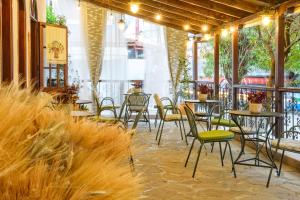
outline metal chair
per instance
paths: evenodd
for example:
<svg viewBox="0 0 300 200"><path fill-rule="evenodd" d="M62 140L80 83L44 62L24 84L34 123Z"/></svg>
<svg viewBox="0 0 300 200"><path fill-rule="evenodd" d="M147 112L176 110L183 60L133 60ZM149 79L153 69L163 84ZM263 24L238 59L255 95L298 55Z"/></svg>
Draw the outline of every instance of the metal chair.
<svg viewBox="0 0 300 200"><path fill-rule="evenodd" d="M167 97L163 97L159 100L163 103L164 106L165 111L166 109L173 108L174 106L174 105L171 99ZM159 110L156 104L155 106L154 106L157 110L155 118L155 123L154 121L155 128L156 128L159 115ZM163 102L168 102L166 103Z"/></svg>
<svg viewBox="0 0 300 200"><path fill-rule="evenodd" d="M277 155L278 150L282 150L282 152L280 162L279 170L277 171L277 175L280 176L282 167L283 160L285 152L286 151L300 154L300 140L297 140L296 141L296 137L299 139L300 135L300 126L293 126L287 131L282 132L279 137L278 139L272 140L271 144L273 148L277 148L276 149L275 151Z"/></svg>
<svg viewBox="0 0 300 200"><path fill-rule="evenodd" d="M148 123L150 132L151 132L151 129L150 116L148 108L150 95L148 95L142 92L137 92L139 93L133 93L126 97L126 101L125 118L125 123L128 124L131 120L132 114L134 113L138 113L142 112L142 115L144 119L144 120L141 121Z"/></svg>
<svg viewBox="0 0 300 200"><path fill-rule="evenodd" d="M100 105L99 102L98 98L96 98L97 108L97 113L99 117L101 114L101 112L105 111L109 111L113 112L115 118L117 118L117 113L116 109L120 107L118 106L116 106L114 102L113 98L109 97L106 97L101 100Z"/></svg>
<svg viewBox="0 0 300 200"><path fill-rule="evenodd" d="M228 145L231 159L232 166L232 170L234 173L234 177L236 177L236 175L232 154L231 147L229 142L233 140L234 136L233 132L222 130L211 130L202 132L198 132L194 114L193 115L193 111L189 108L185 106L185 110L192 134L193 134L194 138L185 163L185 167L186 167L191 153L195 142L197 139L201 144L199 149L197 159L195 164L193 174L192 176L194 179L198 163L202 148L203 148L204 144L209 143L213 143L218 142L220 146L220 154L222 166L224 165L223 163L223 159L221 143L225 143ZM210 122L211 120L211 116L214 109L213 108L210 114L209 121Z"/></svg>
<svg viewBox="0 0 300 200"><path fill-rule="evenodd" d="M183 119L187 119L186 118L185 116L184 118L179 108L175 107L170 108L165 108L161 101L159 96L157 95L159 94L154 94L154 98L159 112L160 121L156 136L156 141L158 138L158 146L160 143L162 134L165 122L178 122L180 129L181 137L182 141L184 136L185 138L186 143L188 146L188 143L186 135L184 126ZM168 110L172 112L172 114L168 114Z"/></svg>

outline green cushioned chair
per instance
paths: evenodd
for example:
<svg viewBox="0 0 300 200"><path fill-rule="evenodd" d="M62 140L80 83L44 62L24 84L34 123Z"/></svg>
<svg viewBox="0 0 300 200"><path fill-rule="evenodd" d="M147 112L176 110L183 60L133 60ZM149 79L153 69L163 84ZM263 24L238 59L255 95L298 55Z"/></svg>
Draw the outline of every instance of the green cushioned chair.
<svg viewBox="0 0 300 200"><path fill-rule="evenodd" d="M214 125L218 126L231 127L236 127L236 125L232 120L219 118L215 118L211 120L211 124Z"/></svg>
<svg viewBox="0 0 300 200"><path fill-rule="evenodd" d="M194 138L185 163L185 167L186 167L192 150L195 142L196 140L200 142L200 147L198 153L197 159L195 164L193 174L192 176L194 179L198 163L202 148L203 148L204 144L209 143L213 143L218 142L220 147L220 154L222 166L223 166L223 160L224 156L223 156L221 143L226 143L227 146L228 144L232 166L232 170L234 173L234 177L236 177L232 154L231 147L229 142L233 140L234 136L233 132L222 130L211 130L203 132L198 132L197 127L195 120L195 117L191 109L185 106L185 110L192 134L193 134ZM210 114L209 121L210 122L211 120L211 116L214 109L213 108Z"/></svg>

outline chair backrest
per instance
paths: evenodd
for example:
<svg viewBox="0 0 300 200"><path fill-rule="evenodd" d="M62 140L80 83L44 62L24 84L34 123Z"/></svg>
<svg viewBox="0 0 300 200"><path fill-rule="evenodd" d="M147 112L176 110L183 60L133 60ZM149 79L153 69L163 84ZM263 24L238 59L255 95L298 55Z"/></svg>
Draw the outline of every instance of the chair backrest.
<svg viewBox="0 0 300 200"><path fill-rule="evenodd" d="M162 102L158 94L154 94L154 98L156 103L159 114L161 119L163 119L164 115L164 107Z"/></svg>
<svg viewBox="0 0 300 200"><path fill-rule="evenodd" d="M191 133L192 131L192 135L196 138L198 138L198 133L197 126L195 121L195 117L192 110L189 107L185 106L184 107L188 121L190 128Z"/></svg>
<svg viewBox="0 0 300 200"><path fill-rule="evenodd" d="M148 95L142 92L138 92L140 93L134 93L130 94L127 98L127 106L129 106L129 108L133 106L139 106L144 107L148 105L149 97Z"/></svg>

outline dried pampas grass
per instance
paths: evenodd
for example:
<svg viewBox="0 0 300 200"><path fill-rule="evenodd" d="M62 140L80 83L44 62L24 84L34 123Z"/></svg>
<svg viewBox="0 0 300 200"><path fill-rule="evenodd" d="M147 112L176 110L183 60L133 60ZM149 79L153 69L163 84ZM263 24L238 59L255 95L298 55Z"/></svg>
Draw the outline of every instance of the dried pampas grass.
<svg viewBox="0 0 300 200"><path fill-rule="evenodd" d="M0 86L0 158L0 199L51 199L55 200L72 199L137 199L140 187L138 176L133 178L128 161L130 141L130 135L126 133L124 129L110 125L98 125L92 122L83 120L76 122L64 111L56 109L51 104L52 96L44 93L34 93L29 89L20 90L17 86L11 85L7 86Z"/></svg>

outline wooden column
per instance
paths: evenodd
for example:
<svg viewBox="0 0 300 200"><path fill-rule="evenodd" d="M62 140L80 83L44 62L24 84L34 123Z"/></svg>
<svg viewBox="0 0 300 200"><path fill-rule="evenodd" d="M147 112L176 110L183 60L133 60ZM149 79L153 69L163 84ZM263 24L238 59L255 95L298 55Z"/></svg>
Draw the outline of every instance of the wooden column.
<svg viewBox="0 0 300 200"><path fill-rule="evenodd" d="M9 82L13 80L13 56L12 33L12 1L10 0L5 0L3 1L2 2L2 36L3 40L2 41L2 50L3 48L2 55L2 81Z"/></svg>
<svg viewBox="0 0 300 200"><path fill-rule="evenodd" d="M197 89L198 73L198 42L196 41L194 41L193 46L193 79L195 82L194 86L194 90L195 98L197 98Z"/></svg>
<svg viewBox="0 0 300 200"><path fill-rule="evenodd" d="M218 98L219 98L219 45L220 37L219 33L216 33L214 36L214 87L215 97Z"/></svg>
<svg viewBox="0 0 300 200"><path fill-rule="evenodd" d="M280 8L278 12L278 14L275 19L276 27L275 43L276 47L275 54L275 90L276 88L275 97L275 102L276 100L275 107L276 105L275 110L277 112L283 113L284 111L284 100L283 93L279 91L279 87L284 87L284 46L285 40L284 36L285 26L285 21L284 14L285 8ZM278 134L283 131L283 120L279 121L279 126L277 126L275 131L277 135Z"/></svg>
<svg viewBox="0 0 300 200"><path fill-rule="evenodd" d="M239 36L238 30L235 30L232 34L232 84L234 85L239 83L238 78L238 74L239 60L239 56L238 39L238 34ZM233 109L237 109L237 89L233 87L232 90L232 97Z"/></svg>
<svg viewBox="0 0 300 200"><path fill-rule="evenodd" d="M26 51L26 38L27 40L26 33L26 8L25 1L23 0L19 0L19 7L18 11L19 23L19 35L18 33L19 41L19 78L21 78L23 82L21 86L24 87L26 86L27 71L27 67L26 65L27 61L26 56L27 56Z"/></svg>

